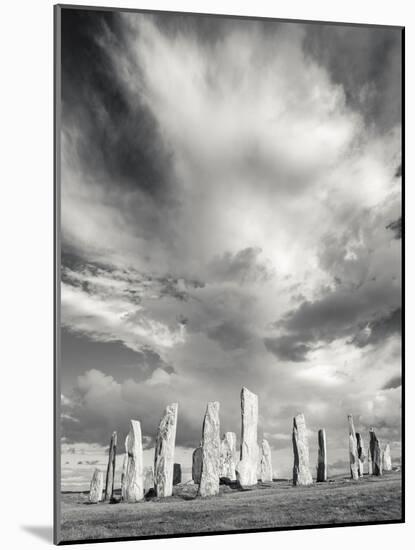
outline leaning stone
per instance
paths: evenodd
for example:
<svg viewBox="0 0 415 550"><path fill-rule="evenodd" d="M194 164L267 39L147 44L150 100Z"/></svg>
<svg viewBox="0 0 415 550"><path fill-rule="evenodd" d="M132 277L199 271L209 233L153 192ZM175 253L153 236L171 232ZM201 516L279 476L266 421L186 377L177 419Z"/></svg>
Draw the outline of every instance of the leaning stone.
<svg viewBox="0 0 415 550"><path fill-rule="evenodd" d="M226 432L223 436L221 441L220 462L220 477L228 479L231 481L236 481L236 470L235 472L236 464L235 458L236 452L236 434L233 432Z"/></svg>
<svg viewBox="0 0 415 550"><path fill-rule="evenodd" d="M294 417L293 422L293 432L292 436L294 457L293 476L293 485L310 485L313 483L309 467L309 451L306 432L306 427L304 415L301 413Z"/></svg>
<svg viewBox="0 0 415 550"><path fill-rule="evenodd" d="M104 473L98 469L95 469L93 475L90 486L89 499L89 503L97 503L101 501L103 496L104 477Z"/></svg>
<svg viewBox="0 0 415 550"><path fill-rule="evenodd" d="M113 431L112 435L109 448L109 452L107 470L106 474L105 495L105 500L110 500L113 498L114 490L114 481L116 462L117 431Z"/></svg>
<svg viewBox="0 0 415 550"><path fill-rule="evenodd" d="M318 432L318 454L317 477L317 482L323 482L327 481L327 459L326 438L326 434L324 429L320 429Z"/></svg>
<svg viewBox="0 0 415 550"><path fill-rule="evenodd" d="M220 455L220 443L219 402L208 402L203 424L202 453L202 466L201 477L198 494L202 497L211 496L215 495L219 493Z"/></svg>
<svg viewBox="0 0 415 550"><path fill-rule="evenodd" d="M174 403L167 406L159 425L156 441L154 464L155 489L157 497L167 497L172 495L173 485L173 478L174 458L177 418L178 404Z"/></svg>
<svg viewBox="0 0 415 550"><path fill-rule="evenodd" d="M260 473L260 478L262 482L271 482L273 479L273 475L271 455L271 450L269 444L267 440L263 439L262 441L261 450Z"/></svg>
<svg viewBox="0 0 415 550"><path fill-rule="evenodd" d="M380 476L382 475L382 459L381 452L380 443L377 437L373 428L371 428L369 434L370 432L370 451L372 463L372 471L373 475Z"/></svg>
<svg viewBox="0 0 415 550"><path fill-rule="evenodd" d="M355 480L359 478L358 464L358 460L357 443L355 430L353 421L353 417L350 413L348 416L349 434L349 454L350 464L351 478Z"/></svg>
<svg viewBox="0 0 415 550"><path fill-rule="evenodd" d="M383 451L383 470L386 471L392 471L392 463L391 459L390 446L388 442L385 447Z"/></svg>
<svg viewBox="0 0 415 550"><path fill-rule="evenodd" d="M357 454L358 456L358 471L359 477L362 477L364 473L364 464L366 456L364 446L364 442L362 437L360 433L356 433Z"/></svg>
<svg viewBox="0 0 415 550"><path fill-rule="evenodd" d="M257 484L257 474L259 458L258 453L259 449L257 441L258 409L258 399L257 395L248 390L246 387L243 387L241 393L241 411L242 423L241 438L240 461L237 466L236 471L236 476L241 486L252 486Z"/></svg>
<svg viewBox="0 0 415 550"><path fill-rule="evenodd" d="M177 463L174 463L173 476L173 485L177 485L177 484L181 483L182 477L181 464Z"/></svg>
<svg viewBox="0 0 415 550"><path fill-rule="evenodd" d="M201 475L202 469L202 455L203 455L201 445L194 450L192 457L192 478L195 484L200 484Z"/></svg>
<svg viewBox="0 0 415 550"><path fill-rule="evenodd" d="M131 425L127 440L127 445L128 457L126 471L124 481L124 494L126 502L136 502L142 500L144 495L143 466L143 457L142 444L141 425L139 421L135 420L130 420Z"/></svg>

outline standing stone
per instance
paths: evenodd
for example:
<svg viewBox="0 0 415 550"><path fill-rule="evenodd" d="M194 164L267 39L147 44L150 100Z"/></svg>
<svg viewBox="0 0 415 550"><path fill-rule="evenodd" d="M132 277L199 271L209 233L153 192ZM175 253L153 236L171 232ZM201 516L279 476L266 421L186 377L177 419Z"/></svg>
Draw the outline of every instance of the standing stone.
<svg viewBox="0 0 415 550"><path fill-rule="evenodd" d="M262 482L270 482L273 480L273 476L271 456L271 450L269 444L267 440L263 439L262 441L261 450L260 473L260 478Z"/></svg>
<svg viewBox="0 0 415 550"><path fill-rule="evenodd" d="M176 485L182 482L182 477L181 464L177 463L174 463L173 474L173 485Z"/></svg>
<svg viewBox="0 0 415 550"><path fill-rule="evenodd" d="M372 457L370 447L370 441L369 444L367 456L368 468L368 474L371 475L373 474L373 468Z"/></svg>
<svg viewBox="0 0 415 550"><path fill-rule="evenodd" d="M128 462L128 438L129 436L127 434L125 441L125 452L123 462L121 477L121 492L122 500L126 500L126 477Z"/></svg>
<svg viewBox="0 0 415 550"><path fill-rule="evenodd" d="M167 497L172 495L173 485L174 456L177 420L178 404L173 402L166 407L163 417L161 418L157 434L155 451L154 466L154 473L155 489L157 497Z"/></svg>
<svg viewBox="0 0 415 550"><path fill-rule="evenodd" d="M383 451L383 470L386 471L391 471L392 469L392 463L391 459L390 446L388 442L385 447Z"/></svg>
<svg viewBox="0 0 415 550"><path fill-rule="evenodd" d="M257 454L258 460L257 464L256 479L260 481L261 479L261 468L262 452L262 448L258 443Z"/></svg>
<svg viewBox="0 0 415 550"><path fill-rule="evenodd" d="M364 471L364 464L366 456L364 446L364 442L362 437L360 433L356 433L357 454L358 456L358 471L359 477L363 477Z"/></svg>
<svg viewBox="0 0 415 550"><path fill-rule="evenodd" d="M258 399L257 395L251 392L244 386L241 392L241 417L242 421L241 438L240 461L237 466L236 473L237 479L242 486L252 486L257 484L258 452L259 449L257 441L258 409Z"/></svg>
<svg viewBox="0 0 415 550"><path fill-rule="evenodd" d="M348 416L349 434L349 454L350 464L351 478L355 480L359 478L358 464L358 460L357 443L356 436L353 419L353 417L350 413Z"/></svg>
<svg viewBox="0 0 415 550"><path fill-rule="evenodd" d="M105 489L105 500L110 500L113 498L114 490L114 481L116 461L117 431L113 431L111 439L109 449L108 463L107 467Z"/></svg>
<svg viewBox="0 0 415 550"><path fill-rule="evenodd" d="M293 432L292 436L294 457L293 476L293 485L308 485L312 484L312 478L309 466L309 452L306 431L306 427L304 415L305 414L301 413L293 418Z"/></svg>
<svg viewBox="0 0 415 550"><path fill-rule="evenodd" d="M128 456L126 471L124 481L124 490L125 500L128 502L134 502L142 500L144 495L143 470L143 457L142 444L141 425L139 421L135 420L130 420L131 425L127 440L126 439Z"/></svg>
<svg viewBox="0 0 415 550"><path fill-rule="evenodd" d="M93 475L90 486L89 499L89 503L97 503L102 501L104 481L104 473L98 469L95 469Z"/></svg>
<svg viewBox="0 0 415 550"><path fill-rule="evenodd" d="M192 456L192 478L195 484L200 484L201 475L202 469L202 458L203 454L202 451L202 447L201 445L195 449Z"/></svg>
<svg viewBox="0 0 415 550"><path fill-rule="evenodd" d="M380 476L382 475L382 460L380 444L378 439L373 428L370 428L370 451L372 462L372 471L373 475Z"/></svg>
<svg viewBox="0 0 415 550"><path fill-rule="evenodd" d="M198 494L203 497L219 494L220 455L220 434L219 411L220 406L219 402L208 402L203 424L202 451L202 466L201 477Z"/></svg>
<svg viewBox="0 0 415 550"><path fill-rule="evenodd" d="M318 432L318 454L317 477L317 482L323 482L327 481L327 459L326 438L326 434L324 429L320 429Z"/></svg>
<svg viewBox="0 0 415 550"><path fill-rule="evenodd" d="M236 481L236 463L235 459L236 451L236 434L233 432L226 432L223 436L221 441L220 458L220 478L226 478L232 481Z"/></svg>
<svg viewBox="0 0 415 550"><path fill-rule="evenodd" d="M145 469L144 474L144 494L146 495L150 490L154 488L154 476L153 467L149 467Z"/></svg>

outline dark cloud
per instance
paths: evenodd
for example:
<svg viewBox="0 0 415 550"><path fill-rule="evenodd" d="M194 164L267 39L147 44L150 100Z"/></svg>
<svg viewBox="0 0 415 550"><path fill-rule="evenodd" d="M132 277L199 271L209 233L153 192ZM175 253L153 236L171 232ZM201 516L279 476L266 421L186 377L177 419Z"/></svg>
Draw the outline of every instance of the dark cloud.
<svg viewBox="0 0 415 550"><path fill-rule="evenodd" d="M148 347L144 347L139 351L135 351L127 347L120 341L105 342L92 340L84 335L73 333L62 327L61 334L62 376L67 380L73 381L75 377L83 373L87 369L98 369L106 374L117 372L118 376L131 377L137 381L146 379L157 369L161 369L170 374L174 372L174 368L163 360L157 352Z"/></svg>
<svg viewBox="0 0 415 550"><path fill-rule="evenodd" d="M62 112L64 131L76 129L77 134L76 151L83 167L96 174L105 174L119 190L138 189L160 201L173 200L170 172L170 154L163 146L157 125L149 110L145 108L138 95L133 108L129 102L115 76L111 61L99 42L104 36L113 43L113 47L122 47L123 35L120 29L119 15L115 12L64 9L62 13Z"/></svg>
<svg viewBox="0 0 415 550"><path fill-rule="evenodd" d="M339 25L311 25L306 27L307 32L304 44L304 51L327 69L334 82L343 86L347 103L362 114L368 124L374 123L381 131L386 131L401 121L402 76L401 71L402 29L390 28L347 27Z"/></svg>
<svg viewBox="0 0 415 550"><path fill-rule="evenodd" d="M359 347L381 342L391 335L401 331L401 312L399 308L382 313L379 309L379 303L386 305L383 286L379 285L373 289L366 286L355 289L349 289L338 287L334 290L329 290L318 300L312 301L305 301L297 308L287 313L281 320L274 324L275 328L282 332L274 337L269 337L264 341L267 349L281 360L300 362L306 360L308 353L321 343L330 343L337 339L353 335L349 343ZM376 286L376 280L371 283Z"/></svg>
<svg viewBox="0 0 415 550"><path fill-rule="evenodd" d="M225 321L211 328L207 332L209 338L218 342L222 349L226 351L229 350L243 349L251 339L252 335L248 329L237 322L233 321Z"/></svg>
<svg viewBox="0 0 415 550"><path fill-rule="evenodd" d="M385 228L389 229L394 232L394 238L397 239L401 239L402 237L402 219L400 216L400 218L390 223Z"/></svg>
<svg viewBox="0 0 415 550"><path fill-rule="evenodd" d="M384 317L379 318L369 322L354 336L350 343L358 347L364 347L368 345L383 342L389 337L394 334L401 334L402 326L402 313L401 308L397 308L389 314Z"/></svg>
<svg viewBox="0 0 415 550"><path fill-rule="evenodd" d="M386 384L381 388L384 390L397 388L401 386L402 384L402 379L400 375L396 376L395 376L386 382Z"/></svg>
<svg viewBox="0 0 415 550"><path fill-rule="evenodd" d="M277 357L282 360L296 362L301 362L306 361L308 352L312 350L311 346L298 341L298 337L295 335L284 335L273 338L265 338L264 341L266 348Z"/></svg>

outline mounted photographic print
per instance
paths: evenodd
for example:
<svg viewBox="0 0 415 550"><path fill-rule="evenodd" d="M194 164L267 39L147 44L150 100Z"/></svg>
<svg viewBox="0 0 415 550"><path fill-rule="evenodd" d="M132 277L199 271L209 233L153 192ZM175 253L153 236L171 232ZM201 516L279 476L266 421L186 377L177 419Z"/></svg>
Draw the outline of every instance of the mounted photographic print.
<svg viewBox="0 0 415 550"><path fill-rule="evenodd" d="M56 224L55 353L55 542L60 544L398 522L403 522L402 320L403 28L217 15L63 6L55 6L55 220Z"/></svg>

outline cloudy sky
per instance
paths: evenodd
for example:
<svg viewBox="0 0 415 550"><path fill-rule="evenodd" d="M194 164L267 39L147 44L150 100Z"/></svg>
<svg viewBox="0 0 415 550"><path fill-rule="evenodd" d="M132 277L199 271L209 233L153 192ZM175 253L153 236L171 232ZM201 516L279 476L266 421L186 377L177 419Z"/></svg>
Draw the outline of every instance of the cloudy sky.
<svg viewBox="0 0 415 550"><path fill-rule="evenodd" d="M155 432L166 403L179 402L176 460L188 469L192 450L200 441L203 416L208 400L221 401L221 430L240 432L240 388L245 385L260 396L259 438L268 438L277 475L289 476L292 465L291 431L293 414L304 411L309 431L312 469L316 460L317 429L326 427L331 470L344 469L348 444L346 414L353 412L357 429L365 433L374 425L383 441L390 441L394 458L400 459L401 379L401 30L394 28L373 28L177 15L98 12L62 9L62 87L61 214L62 266L61 304L62 330L61 387L63 486L80 486L89 480L93 463L103 463L111 432L117 429L122 448L130 417L142 421L147 465L151 463Z"/></svg>

